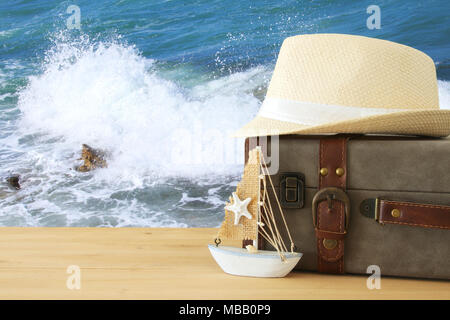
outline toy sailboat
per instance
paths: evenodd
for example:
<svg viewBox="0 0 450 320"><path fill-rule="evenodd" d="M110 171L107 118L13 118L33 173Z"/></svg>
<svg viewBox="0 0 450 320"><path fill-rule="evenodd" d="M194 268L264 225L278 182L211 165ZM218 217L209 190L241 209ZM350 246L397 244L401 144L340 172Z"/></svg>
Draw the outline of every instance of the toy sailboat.
<svg viewBox="0 0 450 320"><path fill-rule="evenodd" d="M210 251L215 260L224 272L235 275L257 277L284 277L291 271L302 257L302 253L294 252L294 245L280 204L277 195L273 193L278 209L291 243L289 252L288 251L279 231L272 206L269 199L269 191L267 187L267 179L274 191L273 184L259 146L249 152L249 158L244 170L243 179L238 185L236 191L225 208L225 218L220 228L214 245L208 245ZM226 240L253 240L253 245L248 245L244 248L227 246L221 246L221 241ZM258 250L258 238L260 234L274 249L273 251L263 250Z"/></svg>

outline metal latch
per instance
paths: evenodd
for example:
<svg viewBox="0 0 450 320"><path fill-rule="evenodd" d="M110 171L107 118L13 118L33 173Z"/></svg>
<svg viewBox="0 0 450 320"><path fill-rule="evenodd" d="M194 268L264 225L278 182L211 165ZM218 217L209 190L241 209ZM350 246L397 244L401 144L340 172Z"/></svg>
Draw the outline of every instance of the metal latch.
<svg viewBox="0 0 450 320"><path fill-rule="evenodd" d="M304 192L305 178L303 174L299 173L280 173L280 203L283 208L302 208L304 205Z"/></svg>

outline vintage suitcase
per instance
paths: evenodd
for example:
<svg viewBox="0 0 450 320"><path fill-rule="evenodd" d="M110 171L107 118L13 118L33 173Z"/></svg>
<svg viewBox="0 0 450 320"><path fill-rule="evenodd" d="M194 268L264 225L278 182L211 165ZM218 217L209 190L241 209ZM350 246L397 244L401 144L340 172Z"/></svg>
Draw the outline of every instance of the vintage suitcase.
<svg viewBox="0 0 450 320"><path fill-rule="evenodd" d="M442 279L450 279L450 139L418 138L394 136L365 136L361 135L313 136L288 135L275 138L247 138L246 143L246 153L256 145L261 145L270 166L278 167L278 171L271 176L288 224L291 235L299 252L304 254L297 268L304 270L316 270L327 273L368 273L368 266L379 266L382 275ZM260 248L268 247L260 240Z"/></svg>

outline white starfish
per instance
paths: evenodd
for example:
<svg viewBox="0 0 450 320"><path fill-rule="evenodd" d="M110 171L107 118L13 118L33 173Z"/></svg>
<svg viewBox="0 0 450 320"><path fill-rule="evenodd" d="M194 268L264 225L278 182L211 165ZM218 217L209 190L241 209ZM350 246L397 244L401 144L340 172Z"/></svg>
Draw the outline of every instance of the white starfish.
<svg viewBox="0 0 450 320"><path fill-rule="evenodd" d="M226 206L225 209L226 209L233 212L234 214L234 224L236 225L238 224L241 217L242 216L244 216L249 219L252 219L252 216L248 211L247 207L251 200L251 198L248 198L242 201L239 198L235 192L232 193L233 199L233 203Z"/></svg>

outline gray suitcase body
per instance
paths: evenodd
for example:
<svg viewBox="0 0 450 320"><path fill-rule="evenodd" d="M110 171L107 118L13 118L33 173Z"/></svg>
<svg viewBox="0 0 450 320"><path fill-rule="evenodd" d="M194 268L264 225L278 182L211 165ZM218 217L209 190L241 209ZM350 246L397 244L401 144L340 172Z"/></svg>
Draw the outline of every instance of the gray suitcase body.
<svg viewBox="0 0 450 320"><path fill-rule="evenodd" d="M405 225L381 224L361 214L360 207L363 200L370 198L379 198L450 206L450 139L439 139L392 137L353 136L347 143L347 192L351 205L349 226L345 240L344 269L346 273L364 274L368 272L368 267L374 265L380 267L381 275L444 279L450 279L450 230L418 227ZM298 251L304 254L296 269L317 271L317 243L312 218L312 199L318 190L319 174L319 136L297 136L279 136L279 172L271 176L278 195L286 191L284 184L280 189L280 176L286 173L304 175L304 206L300 208L283 208L288 225ZM257 143L256 139L246 139L246 151ZM287 244L287 234L282 234Z"/></svg>

